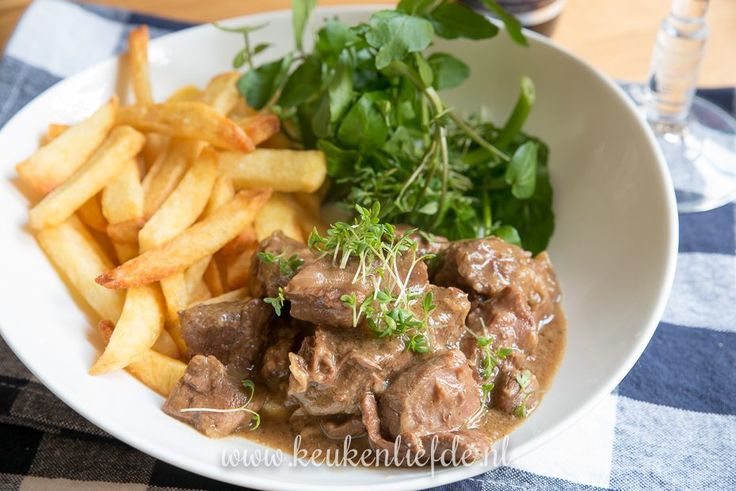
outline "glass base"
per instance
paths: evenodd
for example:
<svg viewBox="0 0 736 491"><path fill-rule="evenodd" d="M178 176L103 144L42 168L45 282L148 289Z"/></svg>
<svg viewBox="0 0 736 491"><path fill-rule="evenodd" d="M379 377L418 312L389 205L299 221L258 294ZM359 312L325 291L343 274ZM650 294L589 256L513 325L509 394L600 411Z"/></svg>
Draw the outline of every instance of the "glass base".
<svg viewBox="0 0 736 491"><path fill-rule="evenodd" d="M675 191L679 211L685 213L711 210L736 199L736 120L720 108L701 98L695 97L690 113L684 125L650 123L654 131L670 171ZM643 112L644 88L638 85L628 85L624 88Z"/></svg>

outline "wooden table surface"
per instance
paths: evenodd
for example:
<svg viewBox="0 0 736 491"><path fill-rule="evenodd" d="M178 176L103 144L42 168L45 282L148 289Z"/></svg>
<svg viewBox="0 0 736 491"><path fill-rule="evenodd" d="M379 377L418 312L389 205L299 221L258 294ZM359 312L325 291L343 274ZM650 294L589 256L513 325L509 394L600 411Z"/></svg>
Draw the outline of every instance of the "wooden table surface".
<svg viewBox="0 0 736 491"><path fill-rule="evenodd" d="M652 46L659 23L666 13L671 0L569 0L553 36L555 40L616 79L641 80L646 79ZM287 8L291 0L93 0L94 2L187 21L205 22L260 11ZM736 86L736 0L712 0L708 17L711 33L699 80L700 86ZM0 0L0 50L2 49L15 24L30 0ZM321 0L319 4L394 2L381 0Z"/></svg>

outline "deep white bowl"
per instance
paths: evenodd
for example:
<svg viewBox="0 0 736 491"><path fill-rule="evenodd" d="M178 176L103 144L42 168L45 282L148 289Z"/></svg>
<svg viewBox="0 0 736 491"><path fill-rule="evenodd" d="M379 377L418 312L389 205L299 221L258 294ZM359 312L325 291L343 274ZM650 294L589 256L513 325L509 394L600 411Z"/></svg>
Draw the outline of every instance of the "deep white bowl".
<svg viewBox="0 0 736 491"><path fill-rule="evenodd" d="M527 129L545 140L551 148L551 174L555 192L556 231L549 250L561 281L569 324L567 352L555 380L539 409L512 435L509 443L510 459L527 453L579 418L615 387L636 361L656 327L671 286L677 251L677 216L669 175L651 134L617 86L587 64L542 37L529 32L530 48L515 46L503 32L495 40L438 42L435 49L449 51L464 60L472 69L470 81L446 96L458 109L470 111L486 106L494 120L502 122L515 101L520 77L528 74L537 86L537 100ZM89 341L91 325L26 229L27 201L14 185L14 164L31 154L49 122L76 121L94 110L123 84L119 59L111 59L57 84L25 107L0 132L0 304L0 329L6 341L25 364L49 389L91 422L142 451L184 469L232 483L263 489L401 489L426 487L463 479L485 470L479 466L439 470L433 479L426 470L301 468L223 468L221 453L230 449L254 449L259 446L241 438L210 440L159 411L163 400L124 372L93 378L86 373L98 353ZM153 41L150 54L155 97L160 100L184 83L204 85L213 74L230 69L231 59L241 41L206 24ZM253 35L255 42L271 42L275 46L262 55L263 59L274 58L293 46L290 13L283 11L234 19L231 24L268 22L269 26ZM341 7L320 9L308 30L313 31L326 17L337 16L350 23L365 20L375 7Z"/></svg>

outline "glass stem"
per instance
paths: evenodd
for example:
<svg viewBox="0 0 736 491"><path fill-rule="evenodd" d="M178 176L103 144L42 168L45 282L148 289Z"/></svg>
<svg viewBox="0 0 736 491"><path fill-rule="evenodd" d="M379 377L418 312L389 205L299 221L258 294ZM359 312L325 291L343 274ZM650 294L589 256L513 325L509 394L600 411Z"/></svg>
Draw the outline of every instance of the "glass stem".
<svg viewBox="0 0 736 491"><path fill-rule="evenodd" d="M670 130L684 126L695 92L700 64L702 59L708 32L704 17L708 6L708 0L674 0L669 14L662 23L658 32L653 54L647 86L646 103L646 114L648 119L656 129L664 127Z"/></svg>

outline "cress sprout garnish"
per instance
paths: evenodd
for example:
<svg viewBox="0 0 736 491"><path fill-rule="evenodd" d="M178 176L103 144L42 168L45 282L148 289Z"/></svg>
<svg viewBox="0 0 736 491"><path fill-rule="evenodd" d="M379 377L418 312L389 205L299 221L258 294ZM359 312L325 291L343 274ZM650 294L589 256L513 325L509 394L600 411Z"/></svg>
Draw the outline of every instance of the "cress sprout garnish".
<svg viewBox="0 0 736 491"><path fill-rule="evenodd" d="M355 293L345 294L340 297L341 304L352 310L352 323L355 328L364 318L369 329L380 338L397 336L404 341L407 350L419 353L429 352L430 339L427 330L427 322L432 311L436 308L432 292L424 292L410 285L410 280L415 268L420 261L427 259L430 255L417 256L417 242L410 236L416 231L410 230L402 234L398 233L394 226L380 221L380 204L374 203L369 209L356 204L357 217L353 223L338 222L331 225L324 237L315 230L310 234L308 246L316 254L330 258L335 266L345 269L352 258L356 270L352 279L353 284L360 282L368 284L372 292L360 301ZM419 317L415 312L415 306L422 311Z"/></svg>

